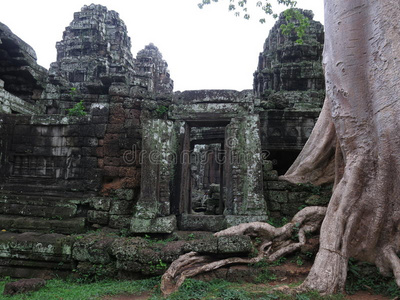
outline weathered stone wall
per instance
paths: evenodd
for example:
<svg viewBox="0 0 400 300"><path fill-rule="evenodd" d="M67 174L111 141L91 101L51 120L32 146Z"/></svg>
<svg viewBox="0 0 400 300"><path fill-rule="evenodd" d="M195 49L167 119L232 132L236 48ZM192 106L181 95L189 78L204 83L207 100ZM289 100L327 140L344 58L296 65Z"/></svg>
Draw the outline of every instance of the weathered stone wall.
<svg viewBox="0 0 400 300"><path fill-rule="evenodd" d="M270 160L264 160L263 165L263 172L264 196L266 200L269 212L269 216L275 219L280 219L285 218L289 220L301 209L307 206L324 206L328 204L331 194L332 186L330 185L317 187L310 184L295 184L278 179L278 172L274 168L274 163Z"/></svg>
<svg viewBox="0 0 400 300"><path fill-rule="evenodd" d="M104 136L105 126L99 126L100 124L93 123L90 116L77 117L55 116L38 115L30 117L15 117L12 131L9 136L12 140L8 140L9 146L7 155L8 157L9 167L1 166L6 177L2 182L4 188L12 188L17 191L25 190L52 190L62 193L66 191L99 191L100 181L96 150L99 139Z"/></svg>
<svg viewBox="0 0 400 300"><path fill-rule="evenodd" d="M320 110L314 109L315 110L296 111L274 110L267 110L260 112L260 119L261 141L263 150L295 150L300 151L308 139L316 122L320 112Z"/></svg>
<svg viewBox="0 0 400 300"><path fill-rule="evenodd" d="M105 131L105 124L97 124L91 119L102 113L96 108L91 116L73 117L50 115L23 116L19 115L1 115L0 128L2 132L0 176L1 185L0 202L0 222L4 229L20 232L29 231L70 233L86 231L86 221L88 206L88 200L84 198L99 192L102 182L102 171L98 165L97 147L100 139L104 137Z"/></svg>

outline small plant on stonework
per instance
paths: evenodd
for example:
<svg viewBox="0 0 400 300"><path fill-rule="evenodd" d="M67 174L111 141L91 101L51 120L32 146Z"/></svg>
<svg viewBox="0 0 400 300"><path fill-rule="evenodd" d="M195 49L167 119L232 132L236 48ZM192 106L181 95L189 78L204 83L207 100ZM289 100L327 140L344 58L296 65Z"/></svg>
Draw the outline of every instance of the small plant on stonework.
<svg viewBox="0 0 400 300"><path fill-rule="evenodd" d="M158 118L162 118L166 115L168 111L168 107L163 105L159 105L155 111L157 115Z"/></svg>
<svg viewBox="0 0 400 300"><path fill-rule="evenodd" d="M84 116L88 114L85 112L85 108L83 104L83 100L82 100L75 104L73 108L67 110L69 116ZM74 100L75 100L77 96L77 92L76 88L71 88L70 91L71 99Z"/></svg>
<svg viewBox="0 0 400 300"><path fill-rule="evenodd" d="M81 101L75 104L73 108L69 109L67 109L69 117L70 116L84 116L88 114L85 112L85 108L83 104L83 100L81 100Z"/></svg>
<svg viewBox="0 0 400 300"><path fill-rule="evenodd" d="M195 234L194 233L190 233L187 238L187 240L192 240L196 239Z"/></svg>

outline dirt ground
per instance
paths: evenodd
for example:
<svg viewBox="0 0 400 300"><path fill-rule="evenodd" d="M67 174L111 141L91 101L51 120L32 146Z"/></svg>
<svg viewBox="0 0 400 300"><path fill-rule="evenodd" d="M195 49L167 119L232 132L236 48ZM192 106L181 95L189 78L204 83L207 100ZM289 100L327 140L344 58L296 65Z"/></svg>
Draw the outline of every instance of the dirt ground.
<svg viewBox="0 0 400 300"><path fill-rule="evenodd" d="M103 300L145 300L150 298L150 294L148 293L144 293L140 295L126 295L108 296L103 298Z"/></svg>

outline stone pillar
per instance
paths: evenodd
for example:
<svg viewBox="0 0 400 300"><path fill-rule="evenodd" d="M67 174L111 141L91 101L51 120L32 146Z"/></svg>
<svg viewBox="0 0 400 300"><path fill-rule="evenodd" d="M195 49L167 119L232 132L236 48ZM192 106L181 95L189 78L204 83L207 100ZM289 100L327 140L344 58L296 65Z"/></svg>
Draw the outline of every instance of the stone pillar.
<svg viewBox="0 0 400 300"><path fill-rule="evenodd" d="M142 165L141 190L139 199L135 209L134 216L131 222L131 231L135 233L172 233L176 228L176 219L175 215L171 215L170 208L170 185L174 175L174 168L177 160L176 151L176 145L177 139L173 121L157 119L143 120L143 131L142 152L140 157L142 161Z"/></svg>
<svg viewBox="0 0 400 300"><path fill-rule="evenodd" d="M231 226L246 222L259 221L267 221L267 210L266 203L263 196L263 187L261 147L259 132L259 115L251 115L240 118L234 118L231 123L227 126L226 131L225 146L226 154L225 175L227 179L226 183L227 187L227 198L225 212L227 224Z"/></svg>

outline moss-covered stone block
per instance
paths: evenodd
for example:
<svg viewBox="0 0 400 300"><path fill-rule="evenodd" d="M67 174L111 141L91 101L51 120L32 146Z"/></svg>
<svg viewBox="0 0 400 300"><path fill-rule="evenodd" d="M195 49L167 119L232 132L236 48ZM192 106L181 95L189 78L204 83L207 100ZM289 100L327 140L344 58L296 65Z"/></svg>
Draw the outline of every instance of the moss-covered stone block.
<svg viewBox="0 0 400 300"><path fill-rule="evenodd" d="M121 215L125 215L131 213L132 213L133 206L133 202L132 201L120 200L112 200L111 203L111 207L109 213L113 215L114 214Z"/></svg>
<svg viewBox="0 0 400 300"><path fill-rule="evenodd" d="M268 181L267 184L267 188L270 190L287 190L291 188L292 184L286 181Z"/></svg>
<svg viewBox="0 0 400 300"><path fill-rule="evenodd" d="M200 253L211 253L215 254L218 253L218 238L214 237L209 237L211 238L201 239L195 240L187 242L183 247L183 251L185 252L189 252L194 251Z"/></svg>
<svg viewBox="0 0 400 300"><path fill-rule="evenodd" d="M103 211L89 210L87 215L88 217L88 222L103 225L107 225L109 221L109 214L107 211Z"/></svg>
<svg viewBox="0 0 400 300"><path fill-rule="evenodd" d="M278 180L278 172L276 170L272 170L270 171L264 172L264 180Z"/></svg>
<svg viewBox="0 0 400 300"><path fill-rule="evenodd" d="M253 248L251 240L249 236L240 235L236 236L224 236L218 237L218 253L225 254L238 253L242 254L249 253L253 250Z"/></svg>
<svg viewBox="0 0 400 300"><path fill-rule="evenodd" d="M111 203L111 199L109 198L93 198L91 199L90 200L90 206L96 210L107 211L110 209Z"/></svg>
<svg viewBox="0 0 400 300"><path fill-rule="evenodd" d="M160 217L151 219L133 218L132 217L130 229L132 233L171 233L176 230L177 226L177 221L175 215L171 215L166 217Z"/></svg>
<svg viewBox="0 0 400 300"><path fill-rule="evenodd" d="M268 197L270 202L287 203L288 201L288 191L269 191L268 193Z"/></svg>
<svg viewBox="0 0 400 300"><path fill-rule="evenodd" d="M294 203L282 203L281 206L281 213L284 215L292 217L293 216L302 208L303 204L303 203L296 202Z"/></svg>
<svg viewBox="0 0 400 300"><path fill-rule="evenodd" d="M149 243L143 239L138 237L132 238L121 238L114 240L111 246L111 254L116 257L120 261L136 261L139 259L139 255L142 248L149 247Z"/></svg>
<svg viewBox="0 0 400 300"><path fill-rule="evenodd" d="M268 203L268 207L270 211L280 211L281 209L281 205L277 202L271 201Z"/></svg>
<svg viewBox="0 0 400 300"><path fill-rule="evenodd" d="M289 192L288 196L289 202L302 202L306 201L307 198L310 197L310 193L308 192Z"/></svg>
<svg viewBox="0 0 400 300"><path fill-rule="evenodd" d="M272 171L273 169L273 161L269 160L263 160L263 169L264 173L267 172Z"/></svg>
<svg viewBox="0 0 400 300"><path fill-rule="evenodd" d="M225 218L227 226L228 227L234 226L245 223L254 222L265 222L268 220L268 216L266 215L226 215Z"/></svg>
<svg viewBox="0 0 400 300"><path fill-rule="evenodd" d="M72 256L75 260L82 261L86 261L90 262L94 264L103 264L111 262L110 254L111 252L111 247L115 239L115 237L108 236L99 234L88 234L90 235L79 236L75 236L75 242L72 248Z"/></svg>
<svg viewBox="0 0 400 300"><path fill-rule="evenodd" d="M125 228L129 228L131 220L131 215L110 215L109 220L109 226L112 228L116 228L120 229Z"/></svg>
<svg viewBox="0 0 400 300"><path fill-rule="evenodd" d="M178 258L179 258L180 255L184 254L183 247L186 243L186 241L171 241L173 242L169 242L164 245L163 244L160 250L160 256L161 260L167 263L171 263Z"/></svg>
<svg viewBox="0 0 400 300"><path fill-rule="evenodd" d="M134 261L122 261L118 260L116 263L116 267L118 270L122 270L132 272L136 272L138 273L142 271L143 267L141 263Z"/></svg>
<svg viewBox="0 0 400 300"><path fill-rule="evenodd" d="M125 200L130 201L134 199L135 194L133 189L118 189L114 191L116 192L115 193L119 200Z"/></svg>

